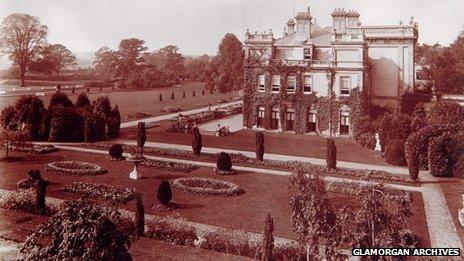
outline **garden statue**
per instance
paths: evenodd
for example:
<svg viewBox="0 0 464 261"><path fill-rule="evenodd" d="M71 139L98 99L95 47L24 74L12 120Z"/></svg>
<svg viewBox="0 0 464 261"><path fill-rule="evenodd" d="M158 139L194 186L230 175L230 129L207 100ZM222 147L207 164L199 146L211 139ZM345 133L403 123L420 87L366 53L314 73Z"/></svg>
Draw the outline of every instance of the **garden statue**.
<svg viewBox="0 0 464 261"><path fill-rule="evenodd" d="M464 193L462 193L461 196L462 196L462 200L463 208L459 209L458 214L458 218L461 225L462 226L464 227Z"/></svg>
<svg viewBox="0 0 464 261"><path fill-rule="evenodd" d="M376 151L381 151L381 148L379 134L377 133L376 132L375 137L376 141L375 148Z"/></svg>

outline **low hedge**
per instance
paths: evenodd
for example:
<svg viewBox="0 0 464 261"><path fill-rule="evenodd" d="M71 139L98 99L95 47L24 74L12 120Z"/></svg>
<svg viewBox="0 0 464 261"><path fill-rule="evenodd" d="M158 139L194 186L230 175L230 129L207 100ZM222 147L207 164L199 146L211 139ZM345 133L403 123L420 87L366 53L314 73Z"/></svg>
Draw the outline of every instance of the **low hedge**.
<svg viewBox="0 0 464 261"><path fill-rule="evenodd" d="M145 236L152 239L165 241L173 244L189 246L194 246L196 241L198 240L197 234L194 228L186 225L183 225L178 222L172 220L168 220L162 221L163 220L151 219L147 225Z"/></svg>
<svg viewBox="0 0 464 261"><path fill-rule="evenodd" d="M175 179L172 183L172 187L192 194L204 196L234 196L239 195L243 193L243 189L236 185L232 183L220 180L208 178L190 177L188 178L179 178Z"/></svg>
<svg viewBox="0 0 464 261"><path fill-rule="evenodd" d="M65 174L79 176L89 176L106 174L108 171L98 165L86 162L68 161L61 161L57 162L52 162L47 164L46 171L53 172L59 174Z"/></svg>

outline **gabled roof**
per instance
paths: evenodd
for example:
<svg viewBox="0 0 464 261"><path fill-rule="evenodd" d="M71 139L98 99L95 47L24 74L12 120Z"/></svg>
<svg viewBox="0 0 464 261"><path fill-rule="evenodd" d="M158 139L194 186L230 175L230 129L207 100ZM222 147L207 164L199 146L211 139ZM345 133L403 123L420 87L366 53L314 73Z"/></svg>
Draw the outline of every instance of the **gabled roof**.
<svg viewBox="0 0 464 261"><path fill-rule="evenodd" d="M321 28L320 26L313 24L311 27L311 37L308 42L318 46L323 46L330 45L331 39L331 33L332 27ZM294 34L287 35L281 38L276 39L274 43L275 46L301 46L308 43L307 34L297 33L292 33Z"/></svg>

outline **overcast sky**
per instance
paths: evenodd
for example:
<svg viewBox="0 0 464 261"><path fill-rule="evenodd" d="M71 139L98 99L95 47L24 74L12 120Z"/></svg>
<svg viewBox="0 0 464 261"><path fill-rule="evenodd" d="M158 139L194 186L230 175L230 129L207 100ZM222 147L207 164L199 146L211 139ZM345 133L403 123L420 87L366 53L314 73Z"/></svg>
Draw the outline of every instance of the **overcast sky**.
<svg viewBox="0 0 464 261"><path fill-rule="evenodd" d="M310 3L312 15L320 26L331 25L330 13L334 8L356 9L361 15L361 21L363 25L398 24L400 20L407 22L412 14L419 25L419 42L432 44L438 42L443 45L448 45L464 27L464 0L442 0L436 1L418 0L246 0L74 0L0 0L0 20L12 13L27 13L38 17L42 23L49 27L49 43L61 43L74 52L94 52L103 45L115 49L121 39L135 37L145 41L150 50L157 49L169 44L178 45L182 53L197 55L205 53L214 55L221 38L230 31L242 39L247 28L254 32L272 29L279 37L287 20L296 12L304 10Z"/></svg>

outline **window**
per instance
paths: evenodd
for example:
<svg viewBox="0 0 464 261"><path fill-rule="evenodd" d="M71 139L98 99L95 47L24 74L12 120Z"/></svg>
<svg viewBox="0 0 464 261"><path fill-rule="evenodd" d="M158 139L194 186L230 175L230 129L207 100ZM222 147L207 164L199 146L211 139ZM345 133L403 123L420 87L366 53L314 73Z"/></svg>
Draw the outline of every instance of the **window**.
<svg viewBox="0 0 464 261"><path fill-rule="evenodd" d="M279 125L279 121L280 117L279 109L277 108L273 108L271 114L271 129L278 129Z"/></svg>
<svg viewBox="0 0 464 261"><path fill-rule="evenodd" d="M311 84L312 80L311 76L307 75L305 75L303 79L303 92L306 93L311 93L312 89Z"/></svg>
<svg viewBox="0 0 464 261"><path fill-rule="evenodd" d="M350 93L350 77L348 76L344 76L340 77L340 94L343 95L349 95Z"/></svg>
<svg viewBox="0 0 464 261"><path fill-rule="evenodd" d="M304 59L308 60L311 59L311 49L307 48L305 49L304 50Z"/></svg>
<svg viewBox="0 0 464 261"><path fill-rule="evenodd" d="M264 125L265 110L264 107L260 106L258 108L257 117L258 115L257 120L257 127L263 127Z"/></svg>
<svg viewBox="0 0 464 261"><path fill-rule="evenodd" d="M340 135L348 135L349 133L349 124L350 126L349 117L349 112L347 111L341 111L340 114Z"/></svg>
<svg viewBox="0 0 464 261"><path fill-rule="evenodd" d="M280 76L276 75L272 76L272 92L277 93L279 92L280 88Z"/></svg>
<svg viewBox="0 0 464 261"><path fill-rule="evenodd" d="M295 93L296 87L296 77L294 76L288 76L287 79L287 93Z"/></svg>
<svg viewBox="0 0 464 261"><path fill-rule="evenodd" d="M285 121L286 119L286 130L294 130L294 114L295 114L293 109L287 109L286 114Z"/></svg>
<svg viewBox="0 0 464 261"><path fill-rule="evenodd" d="M265 75L259 75L258 78L258 91L261 92L265 92Z"/></svg>
<svg viewBox="0 0 464 261"><path fill-rule="evenodd" d="M316 113L313 111L309 111L308 115L307 124L307 132L316 132Z"/></svg>

